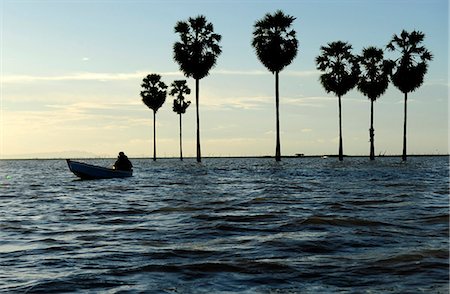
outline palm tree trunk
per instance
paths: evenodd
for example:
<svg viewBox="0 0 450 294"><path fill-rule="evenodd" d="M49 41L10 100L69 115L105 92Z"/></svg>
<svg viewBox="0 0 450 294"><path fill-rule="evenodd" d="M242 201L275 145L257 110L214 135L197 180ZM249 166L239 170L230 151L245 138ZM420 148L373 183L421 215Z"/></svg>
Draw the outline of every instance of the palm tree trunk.
<svg viewBox="0 0 450 294"><path fill-rule="evenodd" d="M281 161L281 156L280 137L280 131L279 112L279 73L280 72L276 71L275 76L275 81L276 109L276 148L275 157L276 161Z"/></svg>
<svg viewBox="0 0 450 294"><path fill-rule="evenodd" d="M338 96L339 110L339 161L343 161L343 147L342 130L342 124L341 107L341 96Z"/></svg>
<svg viewBox="0 0 450 294"><path fill-rule="evenodd" d="M180 159L182 162L183 158L182 145L182 115L180 112L179 116L180 132Z"/></svg>
<svg viewBox="0 0 450 294"><path fill-rule="evenodd" d="M201 157L200 138L200 130L199 111L199 79L196 79L196 114L197 132L197 162L201 162Z"/></svg>
<svg viewBox="0 0 450 294"><path fill-rule="evenodd" d="M403 142L403 147L402 160L405 161L407 160L407 141L406 137L407 129L407 94L405 91L404 95L405 99L404 104L404 123Z"/></svg>
<svg viewBox="0 0 450 294"><path fill-rule="evenodd" d="M154 134L153 139L153 161L156 161L156 111L153 111L153 136Z"/></svg>
<svg viewBox="0 0 450 294"><path fill-rule="evenodd" d="M374 111L374 102L371 98L371 123L369 132L370 136L370 160L374 160L375 158L374 140L374 129L373 125Z"/></svg>

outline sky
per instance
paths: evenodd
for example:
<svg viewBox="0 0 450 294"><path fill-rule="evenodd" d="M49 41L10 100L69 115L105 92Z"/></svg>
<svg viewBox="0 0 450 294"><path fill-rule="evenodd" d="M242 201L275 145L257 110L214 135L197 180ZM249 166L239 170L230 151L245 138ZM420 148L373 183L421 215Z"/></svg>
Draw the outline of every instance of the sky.
<svg viewBox="0 0 450 294"><path fill-rule="evenodd" d="M300 153L307 155L337 154L338 148L338 101L332 93L327 94L318 81L321 73L316 70L315 57L320 54L320 47L332 41L343 40L353 45L353 54L360 54L363 47L374 46L384 48L394 35L404 30L418 30L426 33L424 44L434 55L423 85L408 96L408 154L448 154L449 30L449 9L447 0L239 0L185 0L96 0L92 1L78 0L0 0L1 91L0 108L0 158L91 157L115 157L120 150L132 157L150 157L153 152L153 112L142 103L140 95L142 78L151 73L158 73L168 86L175 80L186 79L193 93L186 99L195 101L195 80L183 76L173 58L173 45L179 38L174 32L176 22L203 14L214 26L215 32L222 35L222 53L208 76L200 81L200 120L202 156L262 156L275 154L275 78L259 61L251 45L254 23L268 13L272 13L279 9L296 18L293 24L299 43L297 58L280 73L280 119L282 156ZM401 154L403 130L403 94L391 84L386 93L374 104L375 154ZM370 101L354 88L342 98L344 154L367 155L369 150ZM172 111L173 97L168 96L156 119L158 157L176 157L179 153L179 134L178 115ZM183 155L195 157L195 103L191 104L183 118ZM385 51L385 57L395 59L399 54Z"/></svg>

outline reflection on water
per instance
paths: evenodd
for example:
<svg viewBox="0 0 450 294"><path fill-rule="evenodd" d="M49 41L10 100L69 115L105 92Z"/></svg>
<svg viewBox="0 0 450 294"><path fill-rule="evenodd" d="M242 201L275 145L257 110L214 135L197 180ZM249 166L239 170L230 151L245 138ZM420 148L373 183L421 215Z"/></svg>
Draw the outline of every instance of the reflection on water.
<svg viewBox="0 0 450 294"><path fill-rule="evenodd" d="M285 293L308 292L318 293L342 291L359 292L448 292L449 184L448 157L412 157L408 163L402 165L397 158L380 158L373 163L364 158L348 158L342 163L334 159L294 158L277 163L270 159L206 159L202 165L189 160L134 160L135 172L133 178L90 181L79 181L69 172L64 160L0 161L0 292L51 292L84 291L101 292L140 291L160 293L280 292ZM89 162L106 166L112 163L106 160L89 160Z"/></svg>

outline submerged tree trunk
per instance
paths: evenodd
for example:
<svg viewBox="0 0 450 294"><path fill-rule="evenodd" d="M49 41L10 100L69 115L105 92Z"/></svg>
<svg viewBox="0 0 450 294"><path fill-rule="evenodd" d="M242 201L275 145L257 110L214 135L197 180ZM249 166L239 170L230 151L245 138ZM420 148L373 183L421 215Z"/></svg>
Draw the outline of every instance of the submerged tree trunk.
<svg viewBox="0 0 450 294"><path fill-rule="evenodd" d="M179 116L180 132L179 136L180 138L180 158L181 162L183 160L182 143L182 115L180 112Z"/></svg>
<svg viewBox="0 0 450 294"><path fill-rule="evenodd" d="M342 124L341 107L341 96L338 96L339 110L339 161L343 161L343 147L342 130Z"/></svg>
<svg viewBox="0 0 450 294"><path fill-rule="evenodd" d="M374 111L374 100L371 99L371 120L369 132L370 136L370 160L374 160L375 158L374 138L374 129L373 125Z"/></svg>
<svg viewBox="0 0 450 294"><path fill-rule="evenodd" d="M154 134L153 139L153 161L156 161L156 111L153 111L153 136Z"/></svg>
<svg viewBox="0 0 450 294"><path fill-rule="evenodd" d="M276 113L276 143L275 160L277 161L281 161L281 156L280 137L280 131L279 112L279 73L277 70L275 73L275 85Z"/></svg>
<svg viewBox="0 0 450 294"><path fill-rule="evenodd" d="M196 79L196 114L197 132L197 162L201 162L201 157L200 138L200 130L199 111L199 79Z"/></svg>
<svg viewBox="0 0 450 294"><path fill-rule="evenodd" d="M404 96L405 94L404 103L404 121L403 140L403 147L402 160L405 161L407 160L407 141L406 137L407 129L407 94L405 91Z"/></svg>

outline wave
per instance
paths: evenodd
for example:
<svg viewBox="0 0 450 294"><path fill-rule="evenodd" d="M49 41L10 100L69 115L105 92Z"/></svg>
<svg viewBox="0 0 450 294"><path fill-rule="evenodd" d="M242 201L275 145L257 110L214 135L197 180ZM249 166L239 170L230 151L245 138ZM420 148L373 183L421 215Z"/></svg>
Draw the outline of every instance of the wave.
<svg viewBox="0 0 450 294"><path fill-rule="evenodd" d="M415 158L412 164L398 164L388 158L381 158L374 164L362 159L346 158L344 165L335 160L307 159L285 159L279 164L267 159L207 159L204 164L196 164L194 160L181 163L175 160L133 160L136 172L132 178L124 180L76 181L64 161L3 161L1 172L14 175L3 188L5 195L0 203L0 261L1 267L0 292L26 293L93 292L216 293L369 293L406 293L413 292L434 293L448 289L449 257L448 158ZM58 171L51 176L42 174L42 170Z"/></svg>

